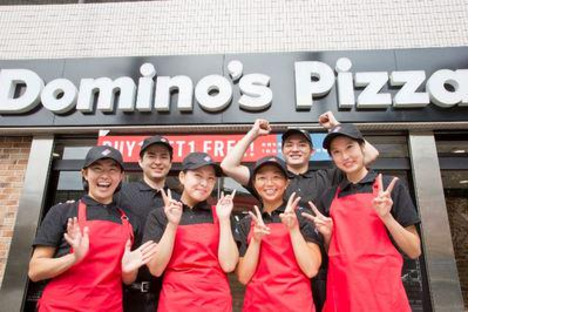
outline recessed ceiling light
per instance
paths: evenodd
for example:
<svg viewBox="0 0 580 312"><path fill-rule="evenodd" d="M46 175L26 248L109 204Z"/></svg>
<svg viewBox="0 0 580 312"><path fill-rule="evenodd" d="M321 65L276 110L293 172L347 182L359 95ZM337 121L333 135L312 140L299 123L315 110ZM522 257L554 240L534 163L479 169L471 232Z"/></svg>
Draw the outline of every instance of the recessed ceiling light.
<svg viewBox="0 0 580 312"><path fill-rule="evenodd" d="M457 150L453 150L452 153L466 153L466 151L462 149L455 149Z"/></svg>
<svg viewBox="0 0 580 312"><path fill-rule="evenodd" d="M468 180L462 180L458 182L461 184L468 184Z"/></svg>

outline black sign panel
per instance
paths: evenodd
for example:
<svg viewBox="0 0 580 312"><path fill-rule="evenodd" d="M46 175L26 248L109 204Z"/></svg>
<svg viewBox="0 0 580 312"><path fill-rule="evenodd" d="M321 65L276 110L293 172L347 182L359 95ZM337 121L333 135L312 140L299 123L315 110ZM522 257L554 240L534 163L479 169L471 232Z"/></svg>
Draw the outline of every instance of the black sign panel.
<svg viewBox="0 0 580 312"><path fill-rule="evenodd" d="M138 125L196 125L250 123L259 117L277 123L316 123L320 114L330 109L341 122L434 122L467 121L468 111L467 106L440 107L432 103L423 108L397 108L392 106L382 109L359 109L355 106L349 109L339 109L337 82L327 95L315 99L309 111L296 109L296 95L294 63L305 61L320 61L334 69L338 59L346 57L353 63L350 72L385 72L419 70L425 71L427 80L436 71L442 69L456 70L468 68L468 47L451 48L405 49L395 50L307 52L283 53L206 55L106 58L56 60L0 61L0 70L13 69L28 69L37 74L46 84L57 78L67 79L79 88L81 79L106 77L113 80L124 76L132 78L137 86L141 77L140 68L145 63L153 63L158 77L163 76L173 77L181 75L191 78L194 88L201 79L209 75L220 75L229 81L233 90L233 99L227 107L216 112L204 110L193 95L193 110L189 112L179 111L177 107L177 94L172 94L169 112L153 110L149 112L123 112L116 108L111 113L96 109L91 113L84 113L74 108L64 114L56 114L39 104L34 110L20 114L0 114L0 127L95 126ZM272 103L268 108L255 112L242 109L238 102L241 96L239 81L231 78L227 67L231 60L239 60L243 65L243 75L258 73L270 76L269 86L273 95ZM400 88L388 85L382 88L380 93L390 93L393 98ZM359 96L364 88L355 88L355 98ZM416 92L425 92L425 81Z"/></svg>

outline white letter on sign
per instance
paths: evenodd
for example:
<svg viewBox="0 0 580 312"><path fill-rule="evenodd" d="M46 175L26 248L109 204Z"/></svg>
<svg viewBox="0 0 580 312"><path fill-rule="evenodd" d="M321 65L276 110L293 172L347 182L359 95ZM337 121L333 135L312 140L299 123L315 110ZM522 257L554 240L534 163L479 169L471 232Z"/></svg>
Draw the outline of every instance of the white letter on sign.
<svg viewBox="0 0 580 312"><path fill-rule="evenodd" d="M272 90L268 88L270 77L262 74L250 74L245 76L241 79L239 84L242 95L238 101L241 108L250 111L258 111L267 109L271 105L273 97Z"/></svg>
<svg viewBox="0 0 580 312"><path fill-rule="evenodd" d="M334 84L334 73L331 67L324 63L315 61L309 61L305 62L295 62L295 76L296 98L296 108L299 109L310 110L313 103L313 97L321 97L329 93ZM314 77L318 81L313 81Z"/></svg>
<svg viewBox="0 0 580 312"><path fill-rule="evenodd" d="M459 70L453 71L446 69L435 72L429 79L426 87L430 97L431 101L435 104L443 108L451 107L457 104L460 106L467 106L468 100L468 94L467 90L468 86L468 70ZM450 86L455 90L452 91L445 89L446 84Z"/></svg>
<svg viewBox="0 0 580 312"><path fill-rule="evenodd" d="M429 95L425 92L416 92L419 87L425 80L426 76L425 71L401 71L399 72L392 72L390 82L391 86L402 86L402 87L393 99L393 107L408 108L425 107L429 104Z"/></svg>
<svg viewBox="0 0 580 312"><path fill-rule="evenodd" d="M38 75L32 71L23 69L6 69L4 70L0 70L0 114L20 114L25 113L35 108L40 101L40 94L44 86L44 83ZM14 99L16 87L21 84L26 86L25 93Z"/></svg>
<svg viewBox="0 0 580 312"><path fill-rule="evenodd" d="M355 87L366 87L360 94L357 101L357 108L364 109L369 109L386 108L392 104L390 93L379 93L382 88L387 84L389 77L388 72L361 72L355 74Z"/></svg>
<svg viewBox="0 0 580 312"><path fill-rule="evenodd" d="M196 86L195 91L195 96L198 102L203 109L210 112L217 112L226 108L231 103L233 91L231 85L227 79L219 75L209 75L201 79ZM212 92L218 92L218 95L211 95Z"/></svg>
<svg viewBox="0 0 580 312"><path fill-rule="evenodd" d="M63 114L68 112L75 107L75 102L77 98L77 90L72 82L66 79L55 79L47 84L43 91L42 90L41 98L43 106L49 110L57 114Z"/></svg>

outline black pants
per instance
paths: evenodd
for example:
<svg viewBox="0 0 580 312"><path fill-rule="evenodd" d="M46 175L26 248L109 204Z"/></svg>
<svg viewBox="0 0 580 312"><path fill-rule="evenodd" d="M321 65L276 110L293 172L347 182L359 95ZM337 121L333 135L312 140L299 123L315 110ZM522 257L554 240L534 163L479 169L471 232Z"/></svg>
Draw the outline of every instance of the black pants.
<svg viewBox="0 0 580 312"><path fill-rule="evenodd" d="M123 305L123 312L156 312L158 304L159 298L159 291L153 292L142 292L138 290L125 288L124 290Z"/></svg>

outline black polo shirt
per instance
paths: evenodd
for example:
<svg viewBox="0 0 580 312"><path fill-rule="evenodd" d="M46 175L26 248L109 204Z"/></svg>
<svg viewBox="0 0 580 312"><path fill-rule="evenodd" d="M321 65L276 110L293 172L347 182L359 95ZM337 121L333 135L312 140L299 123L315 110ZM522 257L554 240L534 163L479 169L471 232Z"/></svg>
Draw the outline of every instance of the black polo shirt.
<svg viewBox="0 0 580 312"><path fill-rule="evenodd" d="M289 177L290 183L284 194L284 199L286 202L294 191L301 197L300 205L310 210L309 201L316 203L316 201L323 192L332 186L338 185L345 177L343 173L337 168L333 167L328 169L317 169L319 170L308 169L305 173L297 175L289 172ZM249 184L244 186L254 197L259 198L259 197L250 179ZM253 172L252 168L248 168L250 169L251 176Z"/></svg>
<svg viewBox="0 0 580 312"><path fill-rule="evenodd" d="M139 225L139 229L135 234L135 241L133 245L133 249L137 248L144 242L143 235L147 218L150 212L157 208L164 207L163 198L160 191L151 187L142 180L141 181L123 184L120 192L116 195L116 200L121 208L126 212L130 219L134 219ZM159 280L151 275L146 266L139 267L136 283L143 281ZM179 199L181 196L177 191L171 190L172 198ZM167 192L169 188L166 184L163 189Z"/></svg>
<svg viewBox="0 0 580 312"><path fill-rule="evenodd" d="M143 242L143 233L148 216L150 212L157 208L164 207L163 199L160 191L151 187L143 181L139 181L137 182L123 184L121 191L117 195L116 201L123 210L140 224L140 231L136 233L134 248L140 246ZM172 198L178 200L181 196L177 191L171 190ZM167 192L169 188L166 184L163 189Z"/></svg>
<svg viewBox="0 0 580 312"><path fill-rule="evenodd" d="M359 182L355 184L351 183L348 179L344 179L340 184L327 190L316 204L320 212L328 216L331 205L338 187L340 190L338 198L356 194L369 193L373 192L372 188L378 173L373 170L369 170L368 174ZM396 183L391 195L393 202L391 213L396 220L404 227L420 223L420 220L405 183L399 179ZM383 175L383 187L386 188L390 183L394 177ZM372 210L372 204L370 201L369 206Z"/></svg>
<svg viewBox="0 0 580 312"><path fill-rule="evenodd" d="M179 225L208 224L214 224L214 219L211 206L206 200L192 207L183 204L183 213ZM162 237L168 223L168 221L163 208L156 208L148 216L145 228L144 239L146 241L151 240L158 242Z"/></svg>
<svg viewBox="0 0 580 312"><path fill-rule="evenodd" d="M234 238L239 249L240 257L245 255L248 245L247 241L251 228L252 217L249 214L238 223L234 232ZM322 247L322 240L317 233L312 223L301 215L302 212L306 211L303 207L299 206L296 212L299 225L300 231L306 241L314 243ZM285 203L270 213L263 211L261 213L265 224L282 223L280 216L280 214L284 212L287 204Z"/></svg>
<svg viewBox="0 0 580 312"><path fill-rule="evenodd" d="M70 246L64 238L64 234L66 233L68 218L78 217L78 209L79 201L72 203L66 203L58 204L52 207L43 220L33 242L33 247L40 246L56 247L56 251L54 257L57 258L70 253ZM121 214L118 205L114 202L107 204L102 204L96 201L87 195L84 195L81 200L86 204L86 215L87 221L98 220L108 221L122 225ZM129 221L133 227L134 232L137 231L140 224L134 219L129 216ZM90 238L94 240L99 238Z"/></svg>

